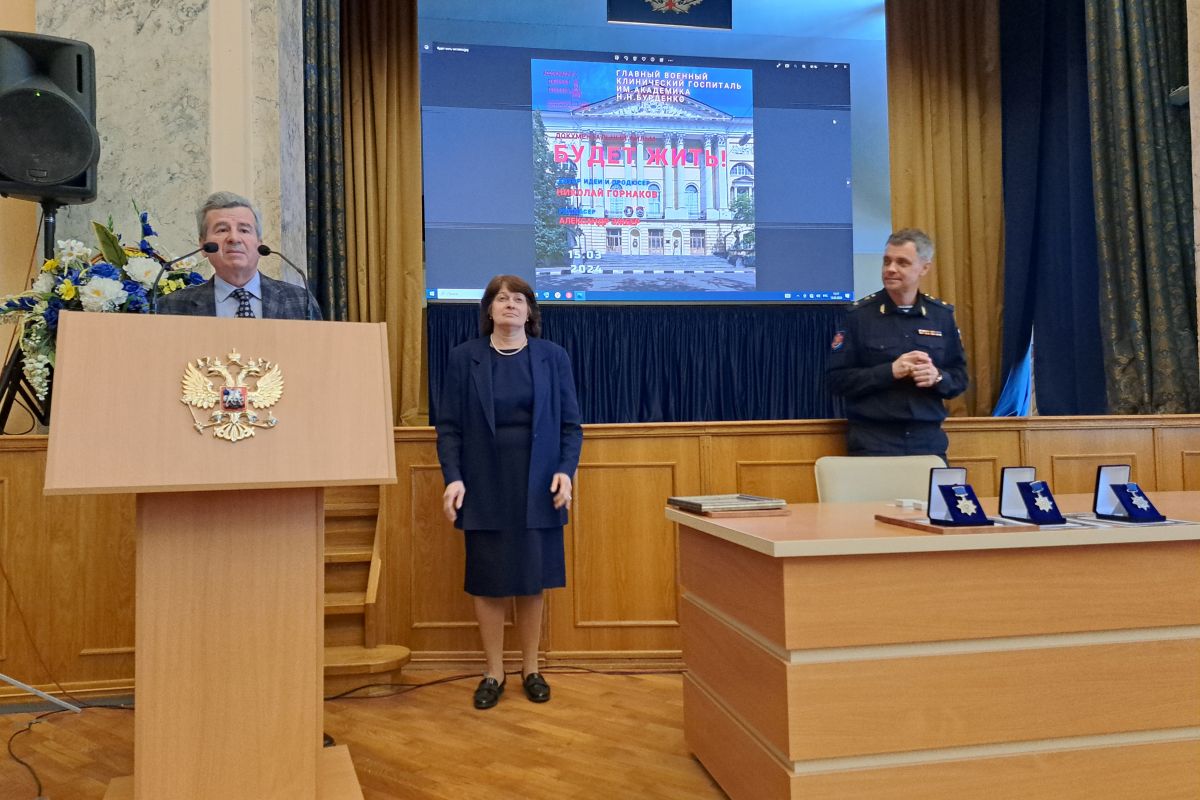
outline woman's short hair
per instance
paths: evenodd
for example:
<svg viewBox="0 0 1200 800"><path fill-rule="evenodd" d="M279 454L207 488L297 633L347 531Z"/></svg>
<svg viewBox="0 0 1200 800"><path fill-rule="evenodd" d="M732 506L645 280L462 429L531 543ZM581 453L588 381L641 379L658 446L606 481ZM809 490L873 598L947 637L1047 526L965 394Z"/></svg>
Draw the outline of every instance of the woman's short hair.
<svg viewBox="0 0 1200 800"><path fill-rule="evenodd" d="M529 316L525 324L526 336L541 337L541 317L535 294L531 286L523 279L514 275L497 275L488 283L480 303L480 330L482 335L490 335L495 327L490 315L490 307L496 296L504 288L511 292L517 292L525 296L529 310Z"/></svg>

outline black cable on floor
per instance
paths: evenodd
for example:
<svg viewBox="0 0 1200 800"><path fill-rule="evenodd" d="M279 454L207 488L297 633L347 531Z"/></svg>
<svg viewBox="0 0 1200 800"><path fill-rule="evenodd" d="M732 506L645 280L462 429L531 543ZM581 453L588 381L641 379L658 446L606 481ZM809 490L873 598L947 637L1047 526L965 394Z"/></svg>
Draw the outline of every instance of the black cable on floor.
<svg viewBox="0 0 1200 800"><path fill-rule="evenodd" d="M422 683L373 683L364 685L324 698L325 701L344 699L366 700L381 697L392 697L425 687L464 680L479 679L479 673L469 673L450 676ZM686 671L682 668L650 670L644 669L611 670L607 669L597 669L572 665L544 666L541 671L548 674L589 674L623 676L650 675L669 675L682 674ZM386 695L355 696L355 693L371 688L390 688L396 690ZM505 673L518 674L519 670Z"/></svg>

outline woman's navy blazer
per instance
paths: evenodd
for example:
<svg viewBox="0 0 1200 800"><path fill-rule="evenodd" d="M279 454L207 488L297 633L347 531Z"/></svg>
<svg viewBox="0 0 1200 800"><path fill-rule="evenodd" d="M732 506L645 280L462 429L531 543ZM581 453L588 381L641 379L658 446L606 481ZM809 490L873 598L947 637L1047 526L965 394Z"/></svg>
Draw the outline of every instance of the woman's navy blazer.
<svg viewBox="0 0 1200 800"><path fill-rule="evenodd" d="M438 456L446 484L462 479L466 492L455 524L459 529L488 530L511 527L503 522L503 511L513 500L503 495L496 477L500 468L496 450L491 353L487 336L465 342L451 351L443 383L436 424ZM567 523L567 508L554 509L550 486L555 472L574 477L582 446L582 430L570 360L565 350L557 344L532 336L528 340L533 389L532 437L525 528L553 528Z"/></svg>

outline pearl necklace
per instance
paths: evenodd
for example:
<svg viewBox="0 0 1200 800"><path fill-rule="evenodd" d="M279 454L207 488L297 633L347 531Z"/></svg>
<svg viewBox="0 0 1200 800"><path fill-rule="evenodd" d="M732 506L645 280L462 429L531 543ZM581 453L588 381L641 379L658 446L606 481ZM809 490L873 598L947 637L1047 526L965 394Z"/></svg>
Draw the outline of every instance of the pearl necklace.
<svg viewBox="0 0 1200 800"><path fill-rule="evenodd" d="M514 349L502 349L496 346L495 342L489 336L489 346L498 354L502 356L513 356L519 353L527 347L528 343L528 339L518 347Z"/></svg>

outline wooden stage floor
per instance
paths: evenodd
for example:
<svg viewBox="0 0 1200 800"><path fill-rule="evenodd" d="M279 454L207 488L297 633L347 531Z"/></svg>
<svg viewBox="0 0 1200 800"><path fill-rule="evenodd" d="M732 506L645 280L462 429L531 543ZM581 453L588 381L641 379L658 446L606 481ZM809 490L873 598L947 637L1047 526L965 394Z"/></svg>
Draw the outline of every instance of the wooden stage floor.
<svg viewBox="0 0 1200 800"><path fill-rule="evenodd" d="M653 798L665 800L721 800L726 797L686 748L683 737L682 680L679 674L627 675L545 671L554 693L550 703L532 704L523 696L518 675L509 675L506 692L497 707L480 713L470 705L477 678L428 686L388 697L326 701L325 732L349 747L366 800L561 800L567 798ZM133 772L133 712L90 708L81 714L54 714L14 740L13 750L36 769L49 800L100 800L110 779ZM0 798L33 799L35 787L29 773L0 750ZM36 715L24 713L0 716L0 731L6 739ZM421 683L452 674L412 669L405 672L405 682ZM237 725L237 709L229 709L230 725Z"/></svg>

